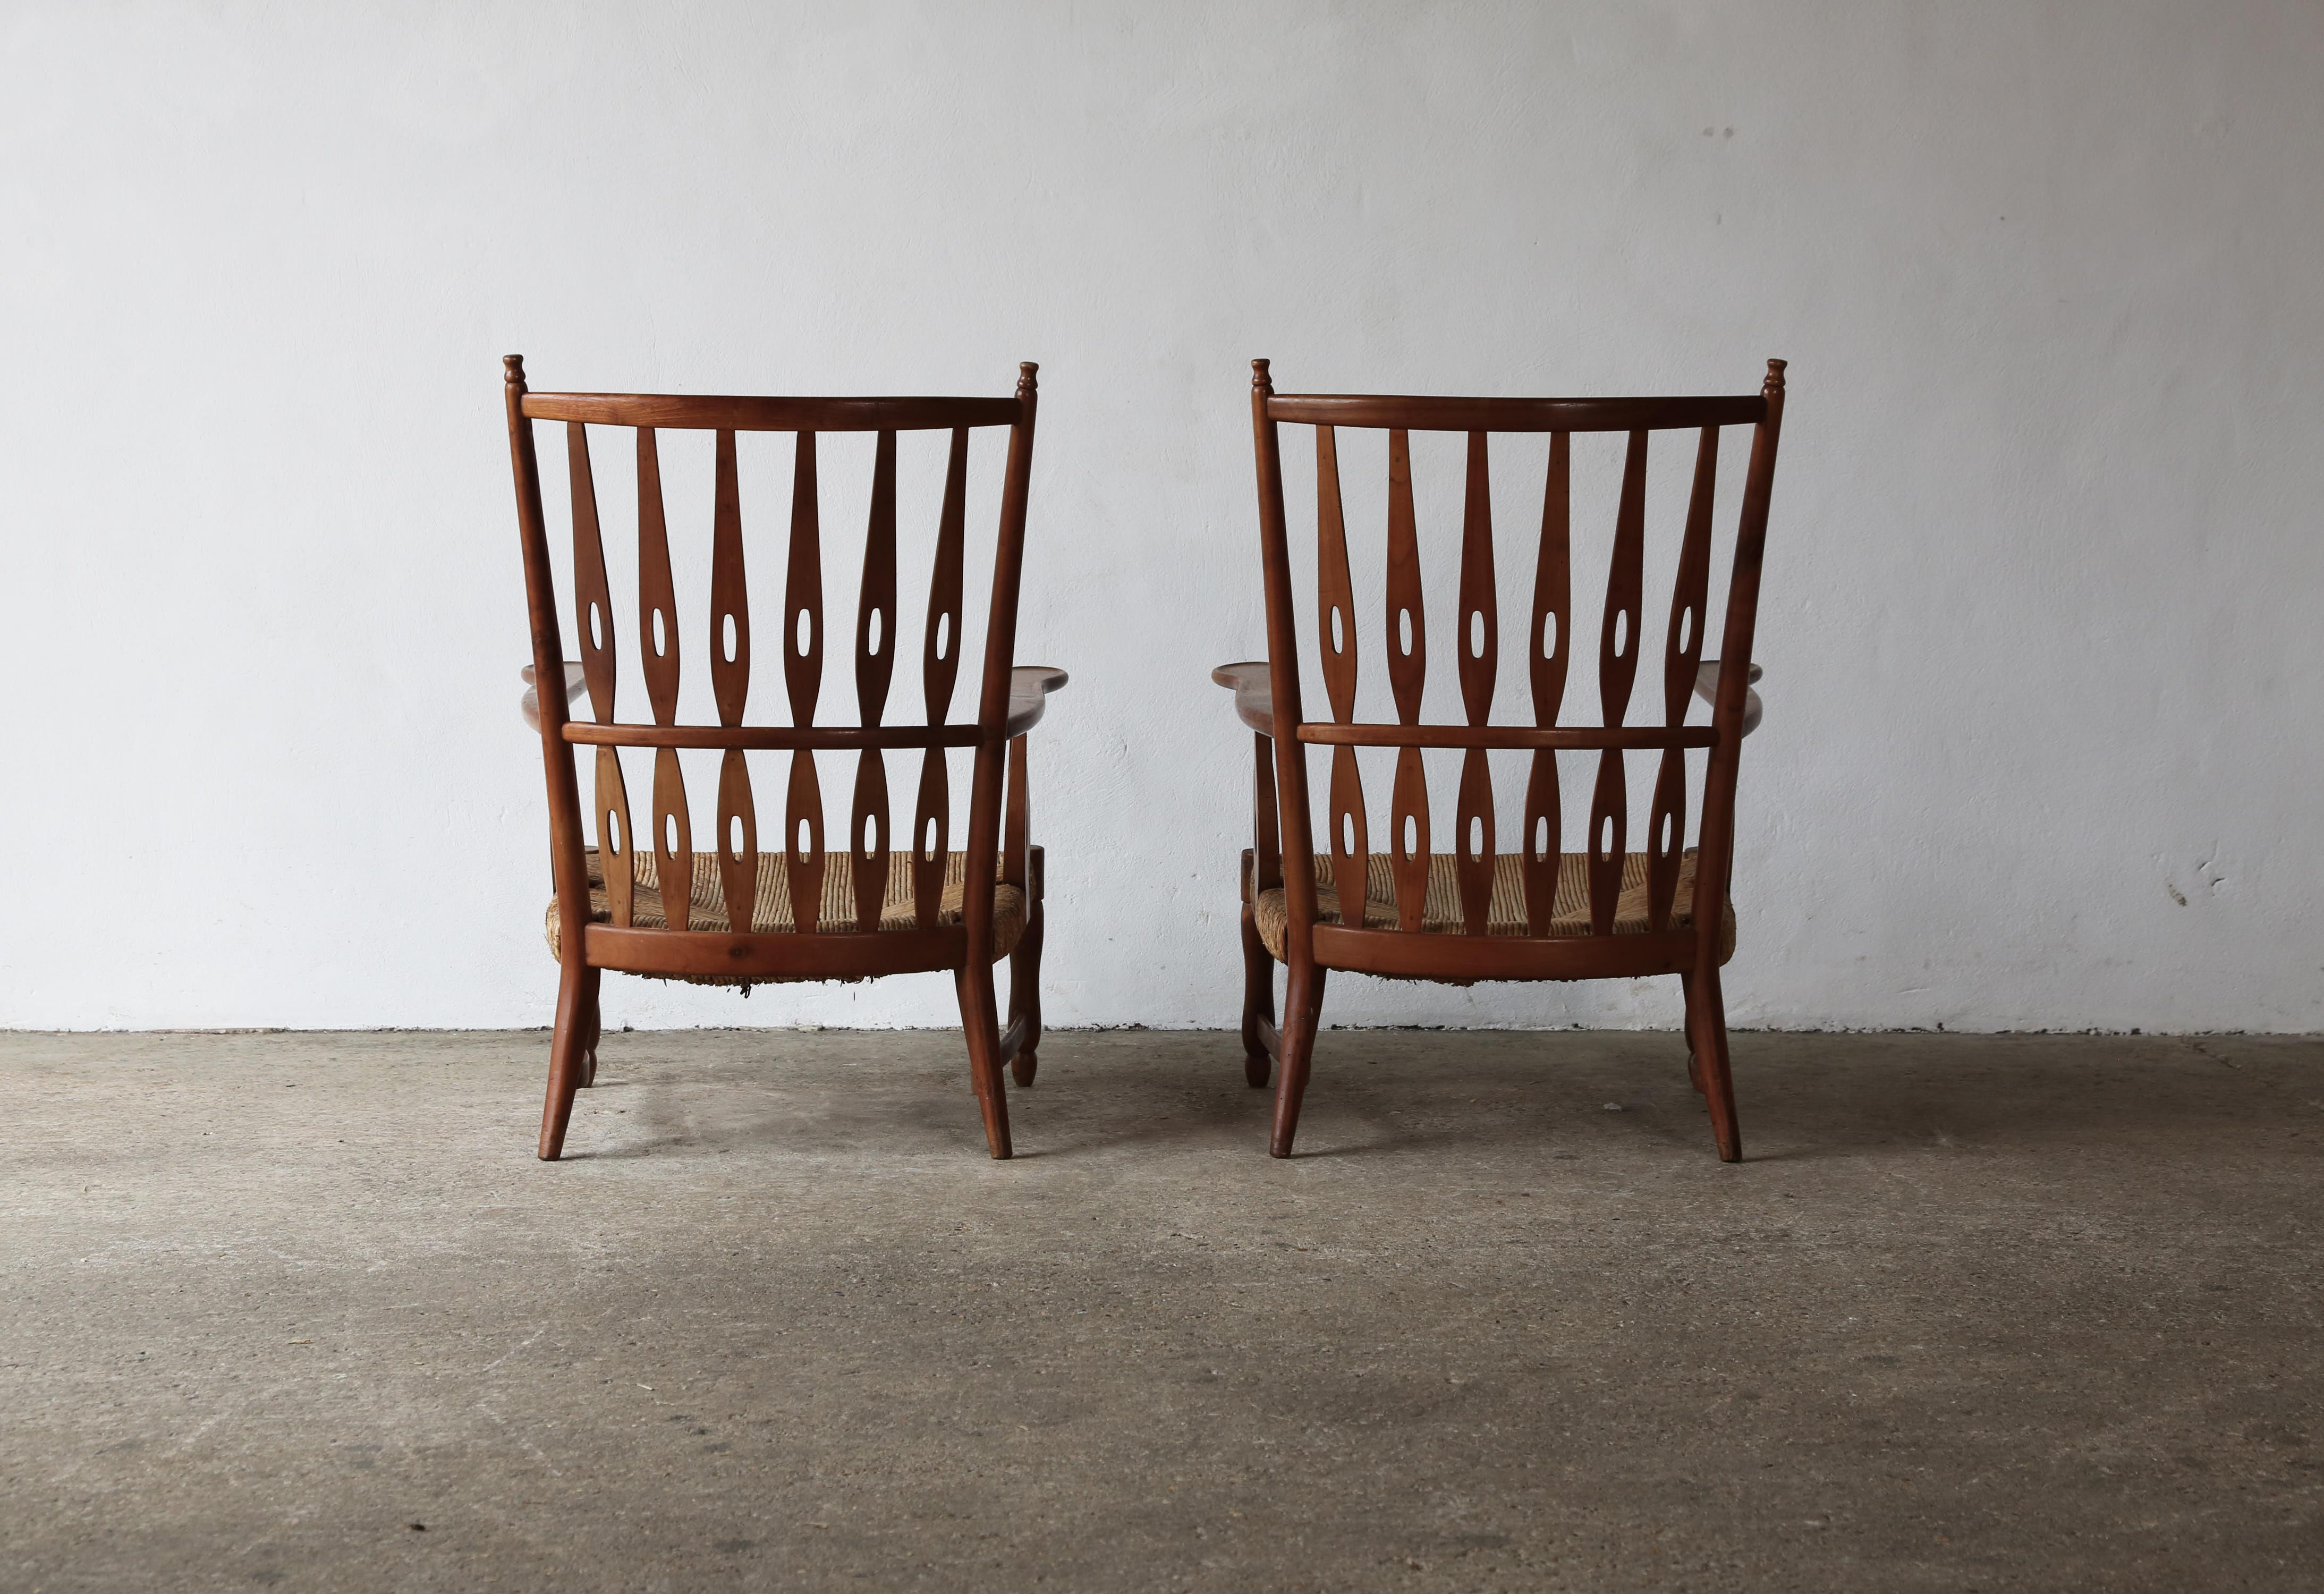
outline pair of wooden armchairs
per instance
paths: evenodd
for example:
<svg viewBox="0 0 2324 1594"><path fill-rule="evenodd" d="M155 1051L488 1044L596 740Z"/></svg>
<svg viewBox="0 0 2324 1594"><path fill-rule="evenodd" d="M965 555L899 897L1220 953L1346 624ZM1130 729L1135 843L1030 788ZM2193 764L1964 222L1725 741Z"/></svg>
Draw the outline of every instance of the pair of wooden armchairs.
<svg viewBox="0 0 2324 1594"><path fill-rule="evenodd" d="M1044 865L1029 837L1026 738L1065 672L1013 664L1036 404L1035 365L1025 364L1013 397L810 399L530 392L514 355L505 361L506 406L532 639L525 711L543 740L555 891L547 932L562 972L539 1156L558 1157L577 1091L593 1082L604 971L733 986L945 970L957 985L973 1088L993 1157L1012 1154L1003 1065L1026 1087L1037 1074ZM1719 971L1734 948L1729 885L1739 742L1759 717L1750 650L1784 384L1778 360L1756 395L1595 400L1277 395L1260 360L1252 389L1268 659L1218 668L1255 741L1255 844L1242 856L1246 1079L1276 1086L1271 1154L1290 1155L1330 969L1459 983L1678 975L1685 991L1690 1065L1724 1161L1740 1158ZM1409 439L1412 431L1466 434L1467 463L1454 640L1465 723L1422 720L1427 655ZM1525 645L1533 723L1492 723L1499 629L1488 452L1494 433L1547 435L1545 497ZM825 625L816 438L824 432L875 434L853 653L858 724L817 723ZM736 437L763 431L794 435L792 488L779 649L790 723L746 723L752 658ZM669 430L714 434L708 671L716 723L681 718L679 626L657 437ZM1559 724L1572 648L1572 445L1586 433L1627 434L1597 661L1600 724ZM1387 432L1387 661L1396 720L1359 721L1356 612L1338 465L1338 433L1351 428ZM891 724L885 716L899 643L898 444L911 433L949 434L925 610L922 717ZM1659 723L1628 723L1642 640L1647 441L1661 430L1695 430L1699 439L1672 589ZM637 644L651 723L615 717L616 622L588 444L591 426L633 432L637 500ZM971 434L1008 428L974 719L950 718L961 657ZM1332 717L1305 717L1279 429L1311 427L1315 447L1318 657ZM1729 425L1753 428L1718 659L1704 659L1719 437ZM565 423L578 661L566 660L533 424ZM1460 752L1454 851L1433 852L1423 749ZM1597 755L1585 852L1563 852L1560 754ZM1527 756L1521 847L1498 851L1490 752ZM817 751L857 756L847 845L826 851ZM779 845L761 851L749 752L788 752ZM680 751L718 752L714 845L696 851ZM1359 749L1394 756L1388 852L1372 852ZM907 846L892 845L887 753L919 753L918 797ZM1642 852L1629 851L1628 753L1658 755ZM620 751L651 750L647 835L635 834ZM1330 750L1325 851L1311 842L1309 748ZM970 761L965 845L951 848L951 751ZM1011 961L1009 1023L1001 1027L991 967ZM594 790L585 809L576 759L594 749ZM1684 844L1691 783L1700 790L1696 846ZM1283 1021L1275 1023L1274 970L1288 969ZM1692 696L1709 700L1708 723L1685 723Z"/></svg>

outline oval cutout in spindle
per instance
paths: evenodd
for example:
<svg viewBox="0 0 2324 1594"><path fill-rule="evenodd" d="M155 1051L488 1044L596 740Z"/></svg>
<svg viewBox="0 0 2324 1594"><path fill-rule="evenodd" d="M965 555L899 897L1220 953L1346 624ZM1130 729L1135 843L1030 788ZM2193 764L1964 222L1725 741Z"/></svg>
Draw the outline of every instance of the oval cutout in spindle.
<svg viewBox="0 0 2324 1594"><path fill-rule="evenodd" d="M665 621L665 612L657 607L651 613L651 643L655 658L667 657L667 642Z"/></svg>
<svg viewBox="0 0 2324 1594"><path fill-rule="evenodd" d="M1407 859L1416 856L1419 843L1416 815L1407 815L1404 818L1401 843L1401 856Z"/></svg>
<svg viewBox="0 0 2324 1594"><path fill-rule="evenodd" d="M1335 656L1343 653L1346 650L1344 632L1343 610L1335 604L1330 610L1331 634L1330 650Z"/></svg>
<svg viewBox="0 0 2324 1594"><path fill-rule="evenodd" d="M870 613L867 627L867 650L870 656L877 657L881 650L883 632L883 612L876 607Z"/></svg>
<svg viewBox="0 0 2324 1594"><path fill-rule="evenodd" d="M1470 825L1469 855L1472 858L1481 858L1484 853L1484 830L1483 820L1480 815L1471 815Z"/></svg>
<svg viewBox="0 0 2324 1594"><path fill-rule="evenodd" d="M947 658L951 634L952 617L949 613L939 613L936 630L934 655L936 661L942 661Z"/></svg>
<svg viewBox="0 0 2324 1594"><path fill-rule="evenodd" d="M868 861L875 855L876 829L876 815L865 814L858 849L860 858Z"/></svg>
<svg viewBox="0 0 2324 1594"><path fill-rule="evenodd" d="M1676 648L1681 656L1690 655L1692 649L1694 611L1690 604L1681 612Z"/></svg>
<svg viewBox="0 0 2324 1594"><path fill-rule="evenodd" d="M1614 844L1614 818L1610 814L1603 817L1600 831L1600 837L1598 851L1601 858L1611 857Z"/></svg>
<svg viewBox="0 0 2324 1594"><path fill-rule="evenodd" d="M1661 839L1658 851L1666 857L1673 849L1674 816L1666 812L1663 817Z"/></svg>
<svg viewBox="0 0 2324 1594"><path fill-rule="evenodd" d="M730 816L729 826L729 856L739 861L746 851L742 817L738 814Z"/></svg>
<svg viewBox="0 0 2324 1594"><path fill-rule="evenodd" d="M809 856L812 841L811 822L803 816L798 823L795 839L794 855L801 859Z"/></svg>
<svg viewBox="0 0 2324 1594"><path fill-rule="evenodd" d="M724 616L722 627L722 645L724 660L731 664L737 660L739 647L739 630L736 615L730 612Z"/></svg>
<svg viewBox="0 0 2324 1594"><path fill-rule="evenodd" d="M603 614L601 605L593 601L588 607L588 622L592 648L602 650L604 646Z"/></svg>
<svg viewBox="0 0 2324 1594"><path fill-rule="evenodd" d="M1536 862L1547 860L1550 855L1549 821L1546 815L1536 816L1534 830L1532 857Z"/></svg>
<svg viewBox="0 0 2324 1594"><path fill-rule="evenodd" d="M622 850L620 817L609 810L604 815L604 852L619 856Z"/></svg>
<svg viewBox="0 0 2324 1594"><path fill-rule="evenodd" d="M933 862L936 857L938 823L935 815L931 815L927 819L918 852L919 861L924 863Z"/></svg>
<svg viewBox="0 0 2324 1594"><path fill-rule="evenodd" d="M1414 626L1412 612L1408 609L1398 611L1398 648L1400 656L1408 657L1413 653L1413 640Z"/></svg>
<svg viewBox="0 0 2324 1594"><path fill-rule="evenodd" d="M1544 613L1541 640L1541 657L1545 661L1553 661L1556 659L1559 638L1559 624L1556 611L1548 611Z"/></svg>
<svg viewBox="0 0 2324 1594"><path fill-rule="evenodd" d="M663 815L665 829L664 852L675 856L678 850L677 817L673 812Z"/></svg>
<svg viewBox="0 0 2324 1594"><path fill-rule="evenodd" d="M813 617L811 610L802 607L797 610L795 630L796 644L798 656L802 658L809 657L813 642Z"/></svg>
<svg viewBox="0 0 2324 1594"><path fill-rule="evenodd" d="M1353 811L1343 811L1341 816L1342 843L1341 851L1343 855L1352 856L1356 852L1355 823Z"/></svg>
<svg viewBox="0 0 2324 1594"><path fill-rule="evenodd" d="M1628 645L1629 622L1629 612L1626 609L1617 611L1614 626L1612 653L1617 659L1627 656Z"/></svg>
<svg viewBox="0 0 2324 1594"><path fill-rule="evenodd" d="M1471 656L1477 659L1483 659L1486 648L1485 617L1481 608L1471 611L1470 621Z"/></svg>

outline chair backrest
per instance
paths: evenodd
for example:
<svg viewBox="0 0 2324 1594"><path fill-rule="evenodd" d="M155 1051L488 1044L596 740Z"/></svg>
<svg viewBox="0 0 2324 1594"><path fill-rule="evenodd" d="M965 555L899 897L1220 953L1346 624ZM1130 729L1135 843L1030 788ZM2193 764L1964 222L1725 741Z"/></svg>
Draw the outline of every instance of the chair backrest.
<svg viewBox="0 0 2324 1594"><path fill-rule="evenodd" d="M934 926L944 887L952 814L946 750L974 749L966 852L989 871L999 847L1003 759L1037 398L1034 364L1023 364L1014 396L1003 398L782 398L530 392L520 355L504 361L507 414L538 681L564 680L558 605L532 422L563 421L570 489L575 618L590 717L569 721L560 692L540 694L559 915L571 947L590 909L574 747L596 747L595 813L613 924L632 924L633 838L653 852L669 929L686 931L695 852L679 749L719 749L717 856L730 926L752 926L761 852L748 751L789 750L781 852L798 931L813 933L824 887L824 810L815 752L853 750L859 755L849 838L857 928L879 928L891 852L884 750L924 751L909 861L918 924ZM817 725L825 626L816 438L821 432L876 433L853 651L858 725ZM753 658L735 437L749 432L796 433L779 649L788 724L745 724ZM717 723L687 723L678 717L682 648L657 435L672 429L715 433L707 654ZM922 659L925 716L889 723L886 709L899 642L897 489L898 433L948 430L950 447L934 540ZM616 716L617 610L610 585L590 456L590 426L628 428L635 434L638 539L636 640L651 723ZM1009 427L976 720L949 722L962 645L970 432ZM618 749L654 749L650 831L634 838ZM989 943L991 892L968 890L963 910L971 947Z"/></svg>
<svg viewBox="0 0 2324 1594"><path fill-rule="evenodd" d="M1562 852L1559 751L1599 752L1586 852L1590 935L1613 933L1630 825L1624 752L1661 751L1646 836L1649 927L1672 930L1686 825L1686 749L1707 748L1693 904L1695 935L1715 936L1722 918L1732 843L1733 803L1768 502L1783 405L1784 362L1771 359L1759 393L1724 397L1529 399L1276 394L1265 360L1254 361L1253 402L1286 903L1295 928L1315 922L1305 747L1333 749L1327 806L1333 882L1349 925L1363 923L1351 906L1366 900L1370 830L1358 748L1398 749L1389 807L1397 930L1420 929L1430 867L1429 800L1420 749L1463 749L1454 858L1463 932L1486 935L1495 869L1495 806L1489 750L1530 750L1521 861L1526 935L1551 937ZM1490 723L1500 644L1488 440L1492 433L1545 435L1546 478L1526 641L1532 724ZM1464 724L1421 723L1428 659L1409 441L1412 431L1467 434L1455 640ZM1627 433L1597 660L1600 725L1561 726L1573 628L1571 464L1574 434ZM1356 722L1358 627L1338 458L1338 432L1357 428L1388 431L1385 655L1397 719L1391 724ZM1626 723L1641 646L1649 436L1678 428L1700 433L1665 634L1660 723ZM1332 717L1311 722L1303 712L1298 632L1278 428L1286 422L1313 428L1316 462L1317 655ZM1720 430L1730 424L1756 428L1741 500L1711 723L1683 723L1703 660Z"/></svg>

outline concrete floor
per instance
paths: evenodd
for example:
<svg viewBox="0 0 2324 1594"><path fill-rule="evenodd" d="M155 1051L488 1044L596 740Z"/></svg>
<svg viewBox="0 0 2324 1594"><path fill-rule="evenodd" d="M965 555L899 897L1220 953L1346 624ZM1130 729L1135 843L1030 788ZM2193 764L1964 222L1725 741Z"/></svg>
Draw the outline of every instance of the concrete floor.
<svg viewBox="0 0 2324 1594"><path fill-rule="evenodd" d="M1019 1161L985 1158L955 1036L724 1032L613 1036L561 1166L532 1160L543 1035L0 1037L0 1589L2315 1589L2324 1584L2317 1223L2324 1212L2324 1041L1743 1036L1735 1046L1748 1162L1720 1166L1670 1035L1326 1034L1298 1160L1264 1156L1267 1098L1241 1086L1239 1045L1219 1034L1054 1035L1036 1089L1013 1092Z"/></svg>

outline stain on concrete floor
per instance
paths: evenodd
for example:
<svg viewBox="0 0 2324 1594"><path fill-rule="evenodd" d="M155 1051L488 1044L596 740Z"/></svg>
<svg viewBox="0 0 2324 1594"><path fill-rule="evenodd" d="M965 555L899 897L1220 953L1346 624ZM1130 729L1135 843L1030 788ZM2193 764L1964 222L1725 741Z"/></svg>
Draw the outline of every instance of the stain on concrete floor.
<svg viewBox="0 0 2324 1594"><path fill-rule="evenodd" d="M1012 1092L1019 1160L985 1158L956 1036L704 1032L610 1037L562 1165L533 1161L543 1035L0 1036L0 1589L2311 1589L2324 1582L2324 1378L2318 1350L2324 1041L1763 1035L1736 1040L1748 1162L1721 1166L1670 1035L1327 1033L1296 1160L1265 1157L1267 1097L1242 1087L1239 1043L1222 1034L1053 1035L1036 1089Z"/></svg>

